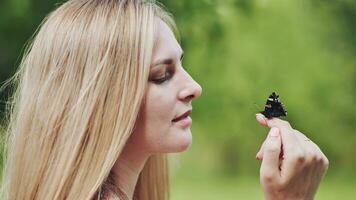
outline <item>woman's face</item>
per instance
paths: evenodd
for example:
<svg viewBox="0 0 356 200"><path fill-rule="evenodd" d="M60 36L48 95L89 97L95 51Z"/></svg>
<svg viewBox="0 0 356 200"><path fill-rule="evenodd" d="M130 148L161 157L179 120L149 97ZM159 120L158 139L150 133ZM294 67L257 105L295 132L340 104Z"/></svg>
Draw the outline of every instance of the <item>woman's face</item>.
<svg viewBox="0 0 356 200"><path fill-rule="evenodd" d="M158 153L181 152L188 148L192 141L192 137L190 127L192 122L189 116L192 110L192 101L199 97L202 91L201 87L185 70L182 65L183 52L169 27L161 20L157 18L156 25L157 27L155 35L156 39L150 69L148 87L146 92L145 101L142 105L136 126L130 142L135 143L135 146L146 152L153 153Z"/></svg>

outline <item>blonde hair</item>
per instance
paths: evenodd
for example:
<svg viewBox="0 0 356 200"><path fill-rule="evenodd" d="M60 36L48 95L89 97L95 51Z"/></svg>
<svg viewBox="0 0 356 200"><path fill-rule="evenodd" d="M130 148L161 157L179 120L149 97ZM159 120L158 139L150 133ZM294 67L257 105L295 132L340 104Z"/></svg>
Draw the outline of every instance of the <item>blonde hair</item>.
<svg viewBox="0 0 356 200"><path fill-rule="evenodd" d="M110 191L110 173L133 129L145 94L154 43L155 19L157 17L163 20L176 32L174 23L170 15L153 1L127 0L70 0L60 6L46 17L31 42L28 46L18 70L7 84L14 83L16 89L10 101L7 133L6 162L3 174L2 187L2 199L9 200L38 199L43 200L56 199L103 199L105 191ZM150 157L140 175L135 191L134 197L140 200L164 200L169 198L169 187L167 159L166 154L158 154Z"/></svg>

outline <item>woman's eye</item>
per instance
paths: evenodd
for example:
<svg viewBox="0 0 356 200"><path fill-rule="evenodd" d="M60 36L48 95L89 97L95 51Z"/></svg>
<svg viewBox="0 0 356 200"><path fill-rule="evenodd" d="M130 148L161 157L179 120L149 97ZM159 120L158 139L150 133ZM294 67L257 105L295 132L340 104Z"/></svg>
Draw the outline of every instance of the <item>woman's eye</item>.
<svg viewBox="0 0 356 200"><path fill-rule="evenodd" d="M164 76L159 77L152 80L152 82L154 82L156 84L161 84L166 81L170 79L172 77L172 73L168 70L167 70L164 75Z"/></svg>

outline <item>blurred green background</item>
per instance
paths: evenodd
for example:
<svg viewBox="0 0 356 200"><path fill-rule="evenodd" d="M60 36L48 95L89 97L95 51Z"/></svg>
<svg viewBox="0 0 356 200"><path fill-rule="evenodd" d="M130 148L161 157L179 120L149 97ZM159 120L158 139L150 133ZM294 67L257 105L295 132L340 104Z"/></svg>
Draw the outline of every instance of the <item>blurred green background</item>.
<svg viewBox="0 0 356 200"><path fill-rule="evenodd" d="M296 1L276 0L160 0L174 16L181 34L181 44L185 52L184 66L203 88L203 93L200 99L194 102L193 123L193 144L189 150L183 153L171 155L172 167L172 200L193 199L263 199L262 191L259 185L259 170L260 162L255 160L255 155L269 130L259 125L255 119L255 113L262 110L267 97L273 90L278 92L288 111L287 120L297 129L304 133L319 145L329 159L330 163L328 172L315 199L327 200L340 199L355 199L356 193L356 59L356 0L300 0ZM20 61L24 45L48 12L54 9L59 1L41 0L2 0L0 4L0 82L4 81L14 73ZM9 90L4 90L1 94L0 115L4 118L4 106Z"/></svg>

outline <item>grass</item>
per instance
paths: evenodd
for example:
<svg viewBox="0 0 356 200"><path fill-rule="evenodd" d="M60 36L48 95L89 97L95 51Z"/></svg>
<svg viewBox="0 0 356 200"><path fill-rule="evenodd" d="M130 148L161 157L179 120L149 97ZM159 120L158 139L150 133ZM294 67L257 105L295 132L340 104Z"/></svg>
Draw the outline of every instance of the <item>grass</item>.
<svg viewBox="0 0 356 200"><path fill-rule="evenodd" d="M263 194L258 178L254 178L248 177L249 178L234 179L207 178L194 179L192 178L183 180L183 178L176 178L176 180L172 180L172 196L171 200L215 200L219 199L230 200L263 200ZM322 182L316 195L315 200L351 200L355 199L356 193L356 181L350 182L346 182L334 179L332 180L329 179Z"/></svg>
<svg viewBox="0 0 356 200"><path fill-rule="evenodd" d="M263 199L263 194L261 189L258 184L258 180L254 180L252 179L234 180L224 180L220 179L200 180L195 179L187 181L182 180L178 180L172 184L172 196L171 200L200 200L198 199L211 200L223 199L226 200L233 199L235 200L240 199L259 200Z"/></svg>

